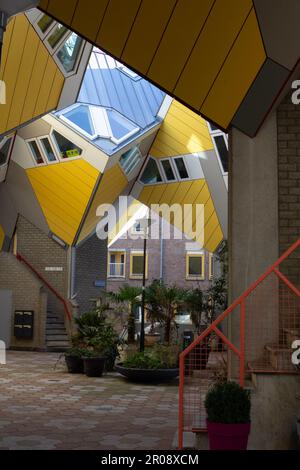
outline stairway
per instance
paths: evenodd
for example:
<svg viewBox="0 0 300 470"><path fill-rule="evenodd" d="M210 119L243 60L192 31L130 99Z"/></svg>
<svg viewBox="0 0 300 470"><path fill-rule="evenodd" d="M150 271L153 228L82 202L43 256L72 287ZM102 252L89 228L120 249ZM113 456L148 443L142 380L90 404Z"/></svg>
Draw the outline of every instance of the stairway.
<svg viewBox="0 0 300 470"><path fill-rule="evenodd" d="M46 350L50 352L63 352L70 347L70 344L63 319L58 315L49 311L47 312L46 331Z"/></svg>

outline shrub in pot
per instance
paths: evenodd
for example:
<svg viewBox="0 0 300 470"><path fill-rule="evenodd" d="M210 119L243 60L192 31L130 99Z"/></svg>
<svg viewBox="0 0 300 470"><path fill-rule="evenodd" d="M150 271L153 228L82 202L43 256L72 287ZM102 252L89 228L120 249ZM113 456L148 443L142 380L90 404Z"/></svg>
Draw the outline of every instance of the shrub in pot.
<svg viewBox="0 0 300 470"><path fill-rule="evenodd" d="M229 382L217 383L208 391L205 401L205 406L207 414L207 423L209 442L210 450L246 450L250 431L250 411L251 407L250 394L249 390L244 389L234 382L228 381Z"/></svg>
<svg viewBox="0 0 300 470"><path fill-rule="evenodd" d="M89 377L101 377L103 373L105 365L105 358L104 354L100 351L96 349L92 350L91 349L87 349L84 354L83 359L84 373Z"/></svg>
<svg viewBox="0 0 300 470"><path fill-rule="evenodd" d="M85 351L84 349L77 347L72 347L65 352L64 357L65 355L65 360L67 367L69 373L83 373L83 360L82 358Z"/></svg>

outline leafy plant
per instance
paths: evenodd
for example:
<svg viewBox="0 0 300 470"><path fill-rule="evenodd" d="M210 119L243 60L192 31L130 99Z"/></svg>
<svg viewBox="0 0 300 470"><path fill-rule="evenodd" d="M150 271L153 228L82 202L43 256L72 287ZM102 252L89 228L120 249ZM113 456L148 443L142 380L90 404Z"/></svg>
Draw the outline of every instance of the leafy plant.
<svg viewBox="0 0 300 470"><path fill-rule="evenodd" d="M196 288L187 291L185 295L185 301L186 309L190 312L190 317L196 329L198 334L200 334L201 328L202 323L203 325L203 320L204 298L204 294L200 288Z"/></svg>
<svg viewBox="0 0 300 470"><path fill-rule="evenodd" d="M161 369L178 368L178 360L179 348L176 344L171 346L164 344L160 345L155 345L154 347L143 352L138 352L129 357L125 362L124 360L124 366L129 368L144 369Z"/></svg>
<svg viewBox="0 0 300 470"><path fill-rule="evenodd" d="M251 406L250 395L250 391L242 388L236 383L232 381L230 381L223 383L216 383L207 393L205 401L205 405L207 416L209 422L230 424L237 423L246 423L250 422L250 412Z"/></svg>
<svg viewBox="0 0 300 470"><path fill-rule="evenodd" d="M137 352L130 357L125 361L123 365L128 368L143 369L158 369L162 368L162 365L159 359L150 355L145 352Z"/></svg>
<svg viewBox="0 0 300 470"><path fill-rule="evenodd" d="M127 322L128 326L128 343L132 345L135 341L135 313L136 307L140 305L141 301L140 297L142 292L141 288L125 284L119 288L119 292L115 293L111 292L107 294L111 300L118 304L125 304L128 309L128 318Z"/></svg>
<svg viewBox="0 0 300 470"><path fill-rule="evenodd" d="M179 355L179 345L175 344L171 345L165 344L158 344L154 345L150 353L152 356L157 357L162 365L167 368L176 368L178 367Z"/></svg>
<svg viewBox="0 0 300 470"><path fill-rule="evenodd" d="M80 358L84 356L85 350L84 348L76 347L72 347L66 351L64 355L67 356L77 357Z"/></svg>
<svg viewBox="0 0 300 470"><path fill-rule="evenodd" d="M164 341L170 345L171 333L172 326L177 326L174 317L182 311L184 304L186 291L176 286L177 285L167 286L162 280L155 280L146 288L145 297L147 305L148 317L151 321L157 321L164 325Z"/></svg>

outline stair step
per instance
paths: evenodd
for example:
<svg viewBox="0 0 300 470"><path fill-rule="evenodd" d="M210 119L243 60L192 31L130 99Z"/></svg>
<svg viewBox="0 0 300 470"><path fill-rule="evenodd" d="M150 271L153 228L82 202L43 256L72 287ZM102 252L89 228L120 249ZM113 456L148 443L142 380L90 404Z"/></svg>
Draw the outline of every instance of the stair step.
<svg viewBox="0 0 300 470"><path fill-rule="evenodd" d="M66 333L66 332L65 328L46 328L46 336L55 335L65 335Z"/></svg>
<svg viewBox="0 0 300 470"><path fill-rule="evenodd" d="M65 347L69 347L70 345L69 341L67 340L47 340L46 345L47 343L47 347L56 347L60 346Z"/></svg>
<svg viewBox="0 0 300 470"><path fill-rule="evenodd" d="M47 319L46 322L49 325L57 324L64 325L64 321L60 319Z"/></svg>
<svg viewBox="0 0 300 470"><path fill-rule="evenodd" d="M68 341L68 337L66 333L62 333L64 334L54 334L46 335L46 338L47 342L50 341Z"/></svg>

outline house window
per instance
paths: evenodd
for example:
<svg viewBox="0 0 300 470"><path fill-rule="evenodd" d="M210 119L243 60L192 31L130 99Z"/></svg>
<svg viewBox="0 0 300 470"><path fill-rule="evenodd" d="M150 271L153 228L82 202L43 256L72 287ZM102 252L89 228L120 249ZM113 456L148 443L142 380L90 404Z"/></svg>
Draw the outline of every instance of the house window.
<svg viewBox="0 0 300 470"><path fill-rule="evenodd" d="M73 143L65 137L60 134L55 130L53 130L53 135L52 133L55 142L59 150L60 158L65 159L80 156L82 152L82 148L81 150L77 145Z"/></svg>
<svg viewBox="0 0 300 470"><path fill-rule="evenodd" d="M125 252L109 252L108 267L108 277L125 277Z"/></svg>
<svg viewBox="0 0 300 470"><path fill-rule="evenodd" d="M141 178L141 182L145 184L151 184L155 183L162 182L162 177L161 177L157 163L153 158L150 158L147 163L146 167L143 173Z"/></svg>
<svg viewBox="0 0 300 470"><path fill-rule="evenodd" d="M80 51L81 45L83 41L81 37L74 33L72 33L66 40L63 45L59 50L57 56L59 60L63 66L66 72L69 73L73 71Z"/></svg>
<svg viewBox="0 0 300 470"><path fill-rule="evenodd" d="M43 15L39 20L38 23L37 21L38 26L42 32L42 33L46 33L47 31L53 23L54 21L52 18L47 15Z"/></svg>
<svg viewBox="0 0 300 470"><path fill-rule="evenodd" d="M186 278L189 280L203 280L204 278L204 256L203 252L202 254L192 253L194 254L187 254L186 257Z"/></svg>
<svg viewBox="0 0 300 470"><path fill-rule="evenodd" d="M180 157L174 159L177 169L179 176L181 179L185 179L189 178L189 174L188 174L184 160L182 157Z"/></svg>
<svg viewBox="0 0 300 470"><path fill-rule="evenodd" d="M30 148L31 152L36 163L38 165L44 164L44 160L41 152L36 141L34 140L30 141L29 140L28 144Z"/></svg>
<svg viewBox="0 0 300 470"><path fill-rule="evenodd" d="M47 160L50 162L58 161L57 160L55 153L51 144L49 140L49 138L45 137L46 138L41 138L40 140L42 147L43 150L47 157Z"/></svg>
<svg viewBox="0 0 300 470"><path fill-rule="evenodd" d="M135 234L140 235L144 233L144 230L140 222L136 222L132 227L132 233Z"/></svg>
<svg viewBox="0 0 300 470"><path fill-rule="evenodd" d="M124 65L119 62L117 62L117 68L126 75L130 78L136 81L142 78L136 73Z"/></svg>
<svg viewBox="0 0 300 470"><path fill-rule="evenodd" d="M225 139L225 137L222 133L222 135L218 135L214 136L213 137L215 144L216 149L222 165L223 169L223 171L227 173L228 171L228 152L227 143Z"/></svg>
<svg viewBox="0 0 300 470"><path fill-rule="evenodd" d="M214 276L214 257L212 253L209 253L209 279L212 280Z"/></svg>
<svg viewBox="0 0 300 470"><path fill-rule="evenodd" d="M6 141L5 137L1 143L0 141L0 166L4 165L7 163L9 155L10 147L12 139L12 138L7 139Z"/></svg>
<svg viewBox="0 0 300 470"><path fill-rule="evenodd" d="M50 46L54 49L55 48L66 33L68 30L66 27L60 24L57 24L53 31L50 35L48 39L48 42Z"/></svg>
<svg viewBox="0 0 300 470"><path fill-rule="evenodd" d="M130 278L137 279L142 279L143 277L143 271L144 257L143 252L138 252L140 253L131 253L130 258ZM147 278L148 272L148 255L146 255L146 268L145 273Z"/></svg>
<svg viewBox="0 0 300 470"><path fill-rule="evenodd" d="M131 122L126 118L116 111L111 109L107 109L106 111L109 124L111 129L112 139L115 143L119 143L128 138L132 135L136 133L138 130L137 126Z"/></svg>
<svg viewBox="0 0 300 470"><path fill-rule="evenodd" d="M77 105L71 109L65 113L64 113L63 117L68 120L78 128L79 132L84 131L88 137L95 137L95 131L92 119L88 105Z"/></svg>
<svg viewBox="0 0 300 470"><path fill-rule="evenodd" d="M130 174L136 167L140 162L142 157L141 153L138 148L139 147L135 147L122 154L120 160L120 164L126 175Z"/></svg>
<svg viewBox="0 0 300 470"><path fill-rule="evenodd" d="M173 181L175 180L175 176L171 163L169 159L165 159L167 160L161 160L161 164L163 168L164 174L167 181Z"/></svg>

